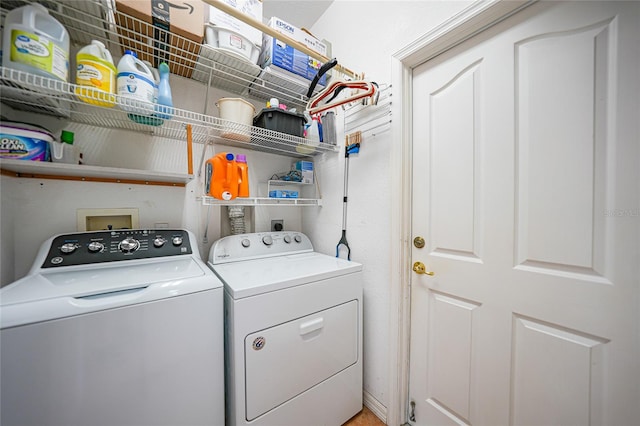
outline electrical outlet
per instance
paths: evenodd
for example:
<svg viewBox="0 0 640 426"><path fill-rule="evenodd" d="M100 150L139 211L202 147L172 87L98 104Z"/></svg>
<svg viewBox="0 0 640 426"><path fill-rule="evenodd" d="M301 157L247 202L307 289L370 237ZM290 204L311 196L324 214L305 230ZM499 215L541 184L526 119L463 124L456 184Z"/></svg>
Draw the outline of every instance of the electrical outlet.
<svg viewBox="0 0 640 426"><path fill-rule="evenodd" d="M271 220L271 231L276 231L274 232L282 231L284 228L284 224L282 219L278 219L276 220Z"/></svg>

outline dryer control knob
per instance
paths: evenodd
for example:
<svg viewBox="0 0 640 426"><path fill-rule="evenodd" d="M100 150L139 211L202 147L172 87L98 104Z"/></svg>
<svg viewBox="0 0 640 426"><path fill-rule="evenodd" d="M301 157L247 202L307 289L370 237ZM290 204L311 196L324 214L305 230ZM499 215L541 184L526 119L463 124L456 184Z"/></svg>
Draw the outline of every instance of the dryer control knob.
<svg viewBox="0 0 640 426"><path fill-rule="evenodd" d="M268 246L272 245L273 242L272 237L267 235L262 238L262 242L266 245Z"/></svg>
<svg viewBox="0 0 640 426"><path fill-rule="evenodd" d="M94 242L89 243L88 248L89 252L94 253L100 252L104 250L104 246L102 243L94 241Z"/></svg>
<svg viewBox="0 0 640 426"><path fill-rule="evenodd" d="M295 234L294 239L296 243L301 243L302 241L302 239L300 235L296 235Z"/></svg>
<svg viewBox="0 0 640 426"><path fill-rule="evenodd" d="M119 247L122 252L127 253L133 252L137 250L138 249L140 245L139 241L133 238L129 237L126 238L120 242Z"/></svg>
<svg viewBox="0 0 640 426"><path fill-rule="evenodd" d="M154 239L153 242L154 247L159 248L163 246L166 242L166 240L165 239L161 237L158 237Z"/></svg>
<svg viewBox="0 0 640 426"><path fill-rule="evenodd" d="M178 246L182 245L183 239L181 236L174 236L172 239L172 241L173 245Z"/></svg>
<svg viewBox="0 0 640 426"><path fill-rule="evenodd" d="M248 248L250 245L250 240L245 238L241 241L241 245L246 248Z"/></svg>
<svg viewBox="0 0 640 426"><path fill-rule="evenodd" d="M79 246L75 243L65 243L60 247L60 251L65 254L69 254L74 252L78 247Z"/></svg>
<svg viewBox="0 0 640 426"><path fill-rule="evenodd" d="M290 236L289 235L285 235L283 239L284 239L285 243L291 243L291 241L292 241Z"/></svg>

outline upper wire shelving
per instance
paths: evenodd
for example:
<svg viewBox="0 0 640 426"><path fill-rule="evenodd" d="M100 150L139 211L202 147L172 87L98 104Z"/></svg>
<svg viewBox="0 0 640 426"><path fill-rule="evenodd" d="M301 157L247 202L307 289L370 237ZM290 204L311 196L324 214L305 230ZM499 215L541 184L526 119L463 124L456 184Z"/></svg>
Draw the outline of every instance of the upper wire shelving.
<svg viewBox="0 0 640 426"><path fill-rule="evenodd" d="M151 117L141 123L130 119L131 111L153 112L154 105L113 95L108 98L113 107L96 106L85 102L76 96L77 85L8 68L2 67L0 75L0 97L3 103L19 110L40 113L98 127L123 129L182 141L186 139L186 125L191 124L194 143L217 143L301 158L339 150L335 145L314 144L303 138L253 126L248 126L193 111L175 108L169 121ZM170 41L171 49L162 59L169 62L172 72L224 90L254 99L266 99L276 97L290 106L304 110L307 85L273 70L264 70L231 53L199 44L173 33L166 32L160 36ZM153 55L154 49L145 35L164 31L145 22L123 14L114 8L112 0L88 0L80 2L72 0L42 0L42 4L49 8L51 14L67 28L72 42L78 46L88 44L94 39L102 40L114 54L128 49ZM12 8L25 4L23 0L3 0L0 10L3 16ZM99 92L85 93L85 97L104 100Z"/></svg>

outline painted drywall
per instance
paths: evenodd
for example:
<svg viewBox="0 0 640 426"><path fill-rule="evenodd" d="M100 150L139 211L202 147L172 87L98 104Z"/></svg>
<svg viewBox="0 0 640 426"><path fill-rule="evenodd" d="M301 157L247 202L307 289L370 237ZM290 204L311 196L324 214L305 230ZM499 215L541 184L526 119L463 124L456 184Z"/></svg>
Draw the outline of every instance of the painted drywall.
<svg viewBox="0 0 640 426"><path fill-rule="evenodd" d="M390 237L390 154L394 144L390 132L375 134L364 134L360 153L350 157L347 235L353 260L364 263L364 390L386 407L389 387L388 364L389 333L390 257L389 247ZM325 38L333 43L333 56L346 67L357 72L365 72L367 78L382 84L391 82L391 56L396 52L468 6L471 2L453 1L356 1L336 0L312 27L312 31L318 38ZM320 184L323 192L323 209L303 212L303 229L311 237L317 251L333 253L341 234L344 154L336 156L326 156L318 160Z"/></svg>

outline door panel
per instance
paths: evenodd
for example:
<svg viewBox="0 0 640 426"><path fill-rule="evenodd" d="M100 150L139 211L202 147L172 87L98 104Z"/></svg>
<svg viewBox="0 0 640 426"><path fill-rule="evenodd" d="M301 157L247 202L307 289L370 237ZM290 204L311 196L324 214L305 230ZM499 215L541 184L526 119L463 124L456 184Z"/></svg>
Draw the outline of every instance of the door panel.
<svg viewBox="0 0 640 426"><path fill-rule="evenodd" d="M445 424L637 424L640 419L640 223L640 130L640 88L636 71L640 68L640 2L539 2L451 50L413 70L413 186L412 237L421 236L427 241L424 249L412 248L412 261L423 261L434 275L412 275L410 397L415 403L415 425Z"/></svg>
<svg viewBox="0 0 640 426"><path fill-rule="evenodd" d="M571 271L588 275L601 276L596 270L603 269L605 252L596 248L603 246L604 217L595 213L603 211L607 183L610 179L605 162L607 145L613 150L614 139L607 140L607 122L615 119L614 102L607 102L611 97L616 73L614 51L609 32L615 21L609 19L606 23L570 31L542 34L516 44L515 72L516 76L516 147L518 154L516 168L517 194L516 221L518 225L516 237L517 250L517 264L538 267L540 272ZM571 165L571 173L567 173L567 165Z"/></svg>

